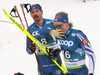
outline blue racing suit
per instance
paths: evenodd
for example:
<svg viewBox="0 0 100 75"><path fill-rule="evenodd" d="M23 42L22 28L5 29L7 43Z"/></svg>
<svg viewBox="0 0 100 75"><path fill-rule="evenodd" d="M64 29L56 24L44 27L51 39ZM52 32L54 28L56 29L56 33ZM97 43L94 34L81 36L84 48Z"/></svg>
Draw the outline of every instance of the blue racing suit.
<svg viewBox="0 0 100 75"><path fill-rule="evenodd" d="M36 52L38 57L40 61L42 66L43 66L43 69L45 73L45 75L63 75L61 73L61 71L55 63L43 52L40 48L36 47ZM58 44L56 44L56 41L55 43L51 37L49 37L43 36L38 33L38 30L41 29L41 28L37 23L33 23L33 24L29 26L30 33L43 44L47 47L55 49L58 48L60 48ZM42 28L47 28L49 28L49 29L53 27L52 25L52 21L48 19L43 19ZM27 37L27 44L26 49L29 55L30 53L31 55L29 47L30 42L29 41ZM44 75L43 73L41 74L38 66L38 75ZM60 57L61 56L57 55L57 58L61 61Z"/></svg>
<svg viewBox="0 0 100 75"><path fill-rule="evenodd" d="M70 26L67 32L66 31L65 37L62 38L64 39L60 39L58 38L56 39L60 41L61 48L63 53L65 65L68 70L68 72L73 74L80 75L88 75L90 73L94 73L95 65L95 55L93 51L90 43L88 39L85 34L81 31L80 30L72 29ZM88 55L89 59L89 70L87 67L85 62L86 56L85 58L86 54ZM41 35L48 36L50 36L48 32L48 34L46 33L45 35L45 33L42 29L39 31ZM47 31L49 30L50 32L50 29L44 29Z"/></svg>

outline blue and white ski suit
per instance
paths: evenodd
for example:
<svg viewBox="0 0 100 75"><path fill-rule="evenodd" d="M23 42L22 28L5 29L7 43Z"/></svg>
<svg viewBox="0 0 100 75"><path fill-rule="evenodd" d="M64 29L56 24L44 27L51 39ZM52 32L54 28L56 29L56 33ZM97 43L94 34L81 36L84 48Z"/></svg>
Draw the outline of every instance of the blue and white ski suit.
<svg viewBox="0 0 100 75"><path fill-rule="evenodd" d="M67 32L66 31L65 37L62 38L64 39L60 39L58 38L56 39L60 41L61 48L63 53L65 65L68 70L68 72L73 74L80 75L88 75L90 73L94 73L95 65L95 55L93 51L90 43L88 39L84 33L82 31L73 29L70 27L69 28ZM48 34L46 33L45 35L45 32L46 31L50 30L51 29L47 29L46 28L44 32L42 28L40 31L39 31L41 35L48 36L50 36L48 32ZM86 58L86 54L88 55L89 59L89 70L86 66L86 61L85 63Z"/></svg>
<svg viewBox="0 0 100 75"><path fill-rule="evenodd" d="M43 66L43 69L45 73L45 75L61 75L61 71L58 67L57 65L56 67L56 64L43 52L40 48L36 47L36 52L38 57L40 61L42 66ZM51 37L47 37L43 36L38 33L38 30L41 29L41 28L38 24L34 23L30 26L29 27L30 33L43 44L45 44L46 47L52 48L53 46L53 49L59 48L59 46L60 45L56 44L56 41L55 43ZM53 25L52 27L52 21L48 19L44 19L42 24L42 28L43 28L47 28L52 29ZM30 52L29 45L30 43L28 39L27 40L27 46L26 51L27 49L28 54L32 54ZM38 73L39 75L43 75L44 74L40 74L40 71L38 67ZM58 54L57 58L61 61L60 57Z"/></svg>

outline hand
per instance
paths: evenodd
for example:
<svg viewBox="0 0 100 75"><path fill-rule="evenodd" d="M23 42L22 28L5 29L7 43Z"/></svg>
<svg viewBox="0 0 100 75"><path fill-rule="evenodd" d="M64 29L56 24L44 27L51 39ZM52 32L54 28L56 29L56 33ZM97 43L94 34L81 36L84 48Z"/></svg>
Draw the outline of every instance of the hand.
<svg viewBox="0 0 100 75"><path fill-rule="evenodd" d="M54 59L55 59L55 58L61 51L61 49L54 49L56 50L52 49L47 49L48 55L49 58ZM48 50L49 50L49 51L48 52Z"/></svg>
<svg viewBox="0 0 100 75"><path fill-rule="evenodd" d="M36 46L32 44L31 45L30 43L29 48L32 54L33 53L34 53L36 49Z"/></svg>
<svg viewBox="0 0 100 75"><path fill-rule="evenodd" d="M50 35L51 35L54 41L56 41L56 38L60 38L63 39L62 36L66 36L61 33L65 33L60 30L62 29L57 29L59 30L52 30L50 31Z"/></svg>
<svg viewBox="0 0 100 75"><path fill-rule="evenodd" d="M91 74L87 74L90 75L95 75L93 73L89 73Z"/></svg>

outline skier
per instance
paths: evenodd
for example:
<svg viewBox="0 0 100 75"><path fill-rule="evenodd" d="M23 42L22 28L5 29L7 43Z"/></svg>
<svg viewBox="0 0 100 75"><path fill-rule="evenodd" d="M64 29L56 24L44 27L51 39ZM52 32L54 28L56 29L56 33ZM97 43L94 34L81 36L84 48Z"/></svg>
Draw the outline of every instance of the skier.
<svg viewBox="0 0 100 75"><path fill-rule="evenodd" d="M68 70L68 72L73 74L80 75L94 75L95 63L95 55L93 51L90 43L87 37L81 30L77 30L72 28L73 26L73 24L71 23L69 23L68 16L68 14L64 12L60 12L56 14L54 21L54 28L57 30L43 28L40 30L39 31L40 34L46 36L52 36L52 37L55 41L58 40L60 41L61 48L63 52L64 59L65 65ZM89 59L89 70L87 67L85 62L86 58L85 59L86 54L88 55ZM59 33L55 31L60 29L61 30L62 30L63 33L61 34L57 34ZM58 36L64 34L65 36L61 38L60 40ZM49 31L49 33L44 33L47 31ZM42 30L46 29L45 30L45 31ZM65 73L64 75L66 75ZM55 35L56 34L58 35Z"/></svg>
<svg viewBox="0 0 100 75"><path fill-rule="evenodd" d="M49 29L53 28L52 21L49 19L44 19L42 15L43 15L43 11L41 6L38 4L33 4L31 7L30 12L32 19L33 17L34 23L29 26L30 33L43 44L44 44L49 47L54 56L56 54L57 58L61 61L60 56L57 54L55 53L59 52L58 53L61 51L59 45L57 44L56 43L51 37L46 37L39 34L38 31L40 28L49 28ZM62 75L61 72L62 72L58 67L50 58L54 58L52 56L51 57L49 53L49 58L41 49L34 45L34 46L31 44L30 43L27 37L27 46L26 51L27 49L28 54L32 54L36 51L38 57L40 61L42 66L45 73L45 75ZM44 75L43 72L42 73L39 69L39 65L38 68L38 75ZM51 50L55 49L54 50L54 51Z"/></svg>

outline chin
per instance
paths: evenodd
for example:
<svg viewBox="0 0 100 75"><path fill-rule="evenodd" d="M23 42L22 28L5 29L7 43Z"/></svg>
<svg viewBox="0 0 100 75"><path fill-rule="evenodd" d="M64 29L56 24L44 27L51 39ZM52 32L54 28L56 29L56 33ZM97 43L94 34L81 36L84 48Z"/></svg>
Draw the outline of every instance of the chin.
<svg viewBox="0 0 100 75"><path fill-rule="evenodd" d="M39 22L41 20L35 20L35 22Z"/></svg>

